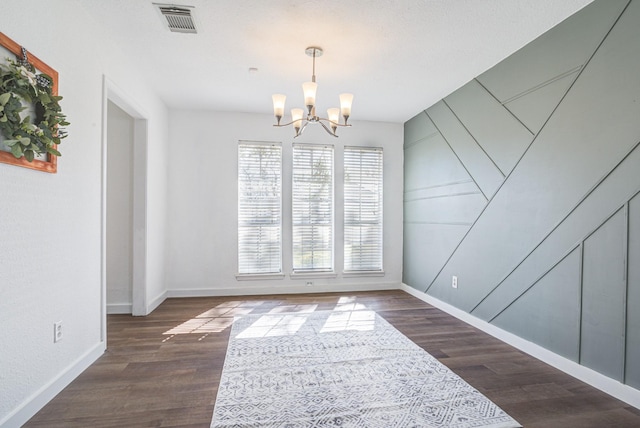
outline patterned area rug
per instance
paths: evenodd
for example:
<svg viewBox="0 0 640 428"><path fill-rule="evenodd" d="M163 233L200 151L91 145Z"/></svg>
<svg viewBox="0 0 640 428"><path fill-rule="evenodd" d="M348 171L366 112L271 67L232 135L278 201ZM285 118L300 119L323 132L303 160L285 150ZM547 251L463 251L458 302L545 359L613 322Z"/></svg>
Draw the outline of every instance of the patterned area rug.
<svg viewBox="0 0 640 428"><path fill-rule="evenodd" d="M521 427L518 423L497 406L401 333L372 310L247 315L234 320L213 416L211 428L250 427L357 427L378 428L411 427Z"/></svg>

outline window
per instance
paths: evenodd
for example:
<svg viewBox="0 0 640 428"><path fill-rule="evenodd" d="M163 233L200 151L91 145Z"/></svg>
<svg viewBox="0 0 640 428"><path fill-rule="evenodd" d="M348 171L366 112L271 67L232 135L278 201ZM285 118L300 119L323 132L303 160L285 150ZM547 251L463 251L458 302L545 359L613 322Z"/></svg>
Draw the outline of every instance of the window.
<svg viewBox="0 0 640 428"><path fill-rule="evenodd" d="M293 272L322 272L333 271L333 147L307 144L293 144L292 216L293 264Z"/></svg>
<svg viewBox="0 0 640 428"><path fill-rule="evenodd" d="M381 148L345 147L344 152L344 253L345 271L381 271L383 267L382 259L383 251L383 242L382 238L383 230L382 214L383 190L383 152Z"/></svg>
<svg viewBox="0 0 640 428"><path fill-rule="evenodd" d="M238 268L240 274L253 274L280 273L282 269L281 211L282 175L282 145L271 143L247 142L239 142L238 154Z"/></svg>

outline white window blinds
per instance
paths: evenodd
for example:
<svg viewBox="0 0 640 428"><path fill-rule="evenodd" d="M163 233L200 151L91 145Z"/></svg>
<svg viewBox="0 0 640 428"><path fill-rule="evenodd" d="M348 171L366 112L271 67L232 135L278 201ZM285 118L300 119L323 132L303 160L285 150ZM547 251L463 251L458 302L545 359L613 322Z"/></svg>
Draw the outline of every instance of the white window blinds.
<svg viewBox="0 0 640 428"><path fill-rule="evenodd" d="M383 217L383 152L381 148L345 147L344 153L344 271L381 271L383 267Z"/></svg>
<svg viewBox="0 0 640 428"><path fill-rule="evenodd" d="M292 213L293 263L294 272L333 271L333 147L303 144L293 144Z"/></svg>
<svg viewBox="0 0 640 428"><path fill-rule="evenodd" d="M281 196L282 190L282 145L271 143L240 142L238 150L238 263L240 274L280 273L282 269L282 245L281 240L282 218L281 214L282 208Z"/></svg>

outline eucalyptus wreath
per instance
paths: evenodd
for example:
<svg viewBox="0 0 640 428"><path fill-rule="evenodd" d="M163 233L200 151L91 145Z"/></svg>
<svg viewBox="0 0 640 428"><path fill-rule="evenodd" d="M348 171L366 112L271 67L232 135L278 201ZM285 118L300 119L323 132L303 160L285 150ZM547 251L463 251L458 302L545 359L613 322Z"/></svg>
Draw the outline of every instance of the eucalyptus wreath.
<svg viewBox="0 0 640 428"><path fill-rule="evenodd" d="M6 64L0 64L0 131L5 139L4 144L9 147L14 157L19 158L23 156L29 162L33 161L35 155L48 153L57 156L62 156L56 147L67 134L61 127L69 125L58 102L63 98L52 94L52 78L42 73L37 74L32 65L25 61L17 62L7 58ZM21 113L26 109L24 103L33 105L35 109L35 117L33 121L30 116L21 117Z"/></svg>

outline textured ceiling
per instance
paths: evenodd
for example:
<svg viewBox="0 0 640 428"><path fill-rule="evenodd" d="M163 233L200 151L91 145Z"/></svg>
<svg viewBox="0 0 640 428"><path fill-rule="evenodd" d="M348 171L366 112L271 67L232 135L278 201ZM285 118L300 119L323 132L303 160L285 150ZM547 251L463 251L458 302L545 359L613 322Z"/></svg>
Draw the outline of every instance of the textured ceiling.
<svg viewBox="0 0 640 428"><path fill-rule="evenodd" d="M338 105L338 93L354 92L352 119L399 122L405 121L484 71L586 5L592 0L330 0L325 1L265 0L182 0L178 4L195 6L194 15L199 32L195 35L169 32L152 2L144 0L86 0L79 3L134 60L169 107L248 112L271 113L271 93L287 94L287 113L291 107L303 107L301 83L311 79L311 59L304 54L305 48L313 45L322 47L325 53L316 63L319 111ZM258 73L248 73L251 67L258 68Z"/></svg>

